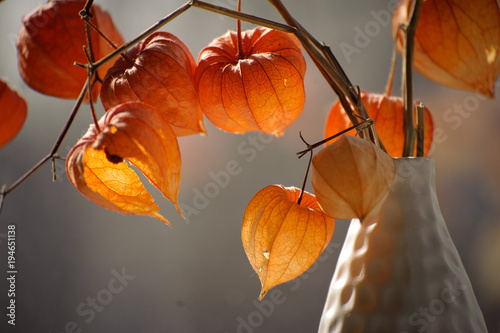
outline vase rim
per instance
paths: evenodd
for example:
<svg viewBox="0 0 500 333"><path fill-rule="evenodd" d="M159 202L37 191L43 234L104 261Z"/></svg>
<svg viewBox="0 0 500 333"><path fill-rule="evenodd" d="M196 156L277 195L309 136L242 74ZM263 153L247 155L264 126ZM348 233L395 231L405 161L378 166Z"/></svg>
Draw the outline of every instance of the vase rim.
<svg viewBox="0 0 500 333"><path fill-rule="evenodd" d="M393 160L419 160L417 159L424 160L434 160L434 158L430 157L393 157Z"/></svg>

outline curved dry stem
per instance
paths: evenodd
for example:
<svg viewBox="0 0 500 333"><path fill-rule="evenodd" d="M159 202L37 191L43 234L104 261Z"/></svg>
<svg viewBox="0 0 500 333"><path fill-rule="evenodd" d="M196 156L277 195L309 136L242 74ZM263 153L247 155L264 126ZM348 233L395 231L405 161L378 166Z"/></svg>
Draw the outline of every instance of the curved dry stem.
<svg viewBox="0 0 500 333"><path fill-rule="evenodd" d="M391 97L393 83L397 58L397 38L396 36L394 43L394 45L391 60L391 67L390 67L388 79L386 84L385 95L389 97L390 95ZM401 29L401 27L398 28Z"/></svg>

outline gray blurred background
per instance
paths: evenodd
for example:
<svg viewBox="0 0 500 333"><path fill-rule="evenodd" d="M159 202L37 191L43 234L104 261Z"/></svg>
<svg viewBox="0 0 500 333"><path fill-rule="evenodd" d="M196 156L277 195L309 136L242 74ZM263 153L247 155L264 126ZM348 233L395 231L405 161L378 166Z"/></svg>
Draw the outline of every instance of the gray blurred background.
<svg viewBox="0 0 500 333"><path fill-rule="evenodd" d="M173 224L172 229L152 218L120 215L103 209L84 198L66 179L63 162L58 163L59 182L53 182L48 164L7 197L0 219L0 305L0 332L288 332L316 332L326 294L349 222L338 219L330 247L311 271L292 282L276 287L279 303L256 303L261 286L247 259L241 246L240 231L244 209L254 194L263 187L273 183L300 187L307 161L296 159L295 152L304 148L298 136L299 130L310 143L322 139L324 122L330 107L336 98L308 57L308 68L305 81L307 97L303 114L279 139L255 134L239 135L224 133L206 121L208 136L181 137L180 144L183 161L179 202L198 210L182 221L172 204L152 189L162 214ZM436 161L437 191L443 215L467 270L490 331L500 333L500 130L500 102L480 99L472 93L452 90L437 85L416 74L414 94L434 112L436 125L441 133L432 153ZM311 1L282 0L290 11L316 38L330 45L353 83L366 90L380 93L384 91L392 50L390 27L381 13L389 13L394 0ZM49 152L74 103L38 94L25 85L17 72L15 43L22 16L42 2L31 0L8 0L0 3L0 75L27 99L29 108L27 121L17 138L0 151L0 183L10 184ZM178 0L95 0L108 10L125 39L129 40L183 3ZM184 40L195 57L214 38L237 26L234 20L193 8L163 28ZM6 236L8 224L16 224L17 237L16 326L7 325ZM204 203L196 201L195 193L204 191L206 185L214 182L210 175L224 170L231 159L238 162L241 172ZM91 120L88 107L83 107L59 152L64 156L87 128ZM282 21L266 0L243 1L243 11L274 20ZM212 0L216 4L235 9L236 0ZM400 94L400 71L398 67L393 93ZM355 47L357 51L349 55L343 53L341 45ZM360 41L359 30L368 33L368 38Z"/></svg>

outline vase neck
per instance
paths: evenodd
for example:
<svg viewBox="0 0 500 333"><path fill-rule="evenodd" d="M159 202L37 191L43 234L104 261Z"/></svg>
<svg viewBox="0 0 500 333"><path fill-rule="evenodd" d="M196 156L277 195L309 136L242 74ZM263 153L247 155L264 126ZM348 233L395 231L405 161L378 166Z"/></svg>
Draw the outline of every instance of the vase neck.
<svg viewBox="0 0 500 333"><path fill-rule="evenodd" d="M399 191L402 187L406 191L410 190L416 194L427 192L435 192L435 176L434 159L421 157L417 158L395 158L394 160L396 167L396 173L390 192Z"/></svg>

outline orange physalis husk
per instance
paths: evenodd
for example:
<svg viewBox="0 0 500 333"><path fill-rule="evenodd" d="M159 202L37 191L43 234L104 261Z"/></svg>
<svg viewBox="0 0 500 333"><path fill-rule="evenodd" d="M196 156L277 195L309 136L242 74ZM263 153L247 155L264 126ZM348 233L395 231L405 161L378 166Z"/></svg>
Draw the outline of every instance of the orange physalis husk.
<svg viewBox="0 0 500 333"><path fill-rule="evenodd" d="M402 157L404 146L403 112L403 103L401 98L397 97L389 97L385 95L370 93L365 91L361 91L361 99L370 118L374 120L377 132L388 154L393 157ZM347 128L352 126L348 116L338 100L332 107L328 116L325 129L325 139ZM424 156L427 156L431 148L433 140L434 124L432 115L428 108L424 106ZM351 130L345 134L356 135L356 130ZM338 139L338 137L326 143L329 144ZM417 121L416 108L414 114L414 119ZM416 156L416 147L414 150L414 156ZM418 100L415 105L419 104Z"/></svg>
<svg viewBox="0 0 500 333"><path fill-rule="evenodd" d="M324 148L313 157L312 166L311 180L317 200L326 214L330 217L344 219L358 218L362 220L372 212L385 198L392 184L395 174L395 165L393 159L379 148L367 140L348 135L344 135L338 140Z"/></svg>
<svg viewBox="0 0 500 333"><path fill-rule="evenodd" d="M25 99L19 95L16 91L12 90L4 81L0 80L0 148L2 147L12 140L18 133L21 129L25 121L27 114L27 105Z"/></svg>
<svg viewBox="0 0 500 333"><path fill-rule="evenodd" d="M294 187L284 187L280 185L270 185L261 190L252 198L245 211L242 228L242 240L245 252L253 268L259 277L262 287L259 299L263 298L268 290L279 284L286 282L298 276L304 272L312 265L327 246L333 234L335 221L324 214L314 196L305 191L300 205L297 203L301 190Z"/></svg>
<svg viewBox="0 0 500 333"><path fill-rule="evenodd" d="M154 202L153 198L144 187L137 175L128 165L125 159L142 171L152 184L160 190L165 197L174 203L182 216L177 197L180 179L181 163L181 158L176 136L165 118L157 111L149 105L142 103L126 103L111 109L99 120L100 134L96 131L95 126L91 125L88 131L77 143L69 153L66 162L67 175L74 186L88 199L108 209L125 214L146 215L158 218L170 225L158 212L159 208Z"/></svg>
<svg viewBox="0 0 500 333"><path fill-rule="evenodd" d="M198 95L193 82L193 78L196 67L195 61L189 50L184 43L175 36L167 32L156 32L134 47L124 53L124 57L120 57L108 72L104 80L101 91L101 98L104 108L108 109L116 105L127 102L143 102L151 105L161 112L169 122L177 136L201 133L206 132L203 122L203 114L199 105Z"/></svg>
<svg viewBox="0 0 500 333"><path fill-rule="evenodd" d="M201 51L195 75L195 83L199 91L200 101L203 112L214 125L223 130L234 133L244 133L248 131L260 131L279 135L298 118L302 111L305 100L305 94L303 82L306 69L306 63L299 43L293 35L262 27L242 32L242 57L240 58L238 51L237 33L230 31L213 41Z"/></svg>
<svg viewBox="0 0 500 333"><path fill-rule="evenodd" d="M75 62L86 64L87 60L82 48L84 44L89 51L86 38L85 23L81 18L79 14L86 4L87 0L52 0L37 7L23 18L23 23L17 39L18 61L19 72L24 81L33 89L44 94L61 98L77 98L88 76L87 71L79 66L74 66ZM113 42L119 46L123 44L123 39L113 23L109 14L96 5L92 5L90 13L94 16L90 21ZM92 43L95 59L98 60L113 51L112 47L91 28ZM101 79L112 65L112 60L98 69ZM92 93L93 100L97 99L101 83L97 82ZM88 101L88 95L84 99Z"/></svg>
<svg viewBox="0 0 500 333"><path fill-rule="evenodd" d="M429 79L448 87L467 90L477 92L490 98L494 98L495 83L500 71L500 13L497 0L479 0L475 1L465 0L442 1L438 0L426 0L422 2L415 36L414 59L414 68ZM403 31L397 28L402 24L406 24L412 7L412 0L404 0L399 3L394 12L392 22L392 29L393 37L397 38L397 49L401 54L403 49Z"/></svg>

